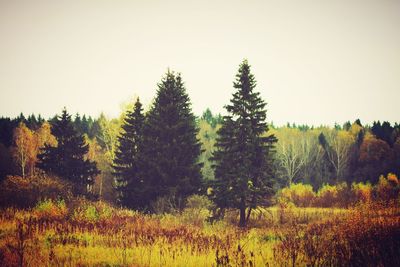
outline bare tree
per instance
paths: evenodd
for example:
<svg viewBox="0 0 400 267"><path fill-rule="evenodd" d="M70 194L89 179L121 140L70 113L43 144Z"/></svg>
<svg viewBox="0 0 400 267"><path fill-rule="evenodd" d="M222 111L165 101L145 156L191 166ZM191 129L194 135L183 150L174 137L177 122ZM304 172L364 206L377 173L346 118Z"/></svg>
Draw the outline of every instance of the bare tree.
<svg viewBox="0 0 400 267"><path fill-rule="evenodd" d="M296 181L296 177L305 164L310 160L310 150L311 152L310 141L306 137L304 132L302 132L298 129L294 128L281 128L276 134L278 138L277 149L277 159L280 170L287 184L288 185Z"/></svg>
<svg viewBox="0 0 400 267"><path fill-rule="evenodd" d="M324 147L326 153L329 161L332 165L335 171L335 182L338 182L344 175L348 166L349 159L351 146L354 144L355 140L353 136L349 132L342 130L332 130L326 134L326 140L327 142Z"/></svg>

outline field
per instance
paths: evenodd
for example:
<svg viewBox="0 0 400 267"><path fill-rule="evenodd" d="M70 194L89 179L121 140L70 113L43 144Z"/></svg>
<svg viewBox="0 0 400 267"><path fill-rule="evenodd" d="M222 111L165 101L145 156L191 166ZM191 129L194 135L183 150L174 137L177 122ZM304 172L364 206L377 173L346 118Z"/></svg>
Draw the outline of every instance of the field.
<svg viewBox="0 0 400 267"><path fill-rule="evenodd" d="M375 203L365 203L349 209L321 208L273 207L254 211L247 228L243 229L236 227L237 215L236 211L228 211L224 219L213 223L207 221L208 211L204 209L186 209L178 214L148 215L128 210L114 208L104 203L83 201L74 207L61 202L46 201L38 204L35 208L28 210L4 209L0 215L0 238L1 266L306 266L347 265L390 266L399 260L400 236L400 214L396 203L389 206Z"/></svg>

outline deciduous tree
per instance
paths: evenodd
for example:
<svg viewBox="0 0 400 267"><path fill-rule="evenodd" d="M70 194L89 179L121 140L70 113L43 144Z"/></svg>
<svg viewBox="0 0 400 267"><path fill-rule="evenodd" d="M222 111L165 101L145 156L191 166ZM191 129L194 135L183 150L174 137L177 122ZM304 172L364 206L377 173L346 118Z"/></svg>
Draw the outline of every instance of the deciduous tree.
<svg viewBox="0 0 400 267"><path fill-rule="evenodd" d="M345 176L349 162L350 150L355 141L354 137L348 132L344 130L338 130L334 129L326 133L326 142L321 144L324 148L328 159L334 169L335 173L334 181L336 183L341 180Z"/></svg>
<svg viewBox="0 0 400 267"><path fill-rule="evenodd" d="M24 179L30 165L29 163L33 161L36 156L36 140L33 132L22 122L18 126L14 131L14 142L15 146L13 150L13 155L16 162L21 170L22 176ZM31 171L33 170L28 170Z"/></svg>

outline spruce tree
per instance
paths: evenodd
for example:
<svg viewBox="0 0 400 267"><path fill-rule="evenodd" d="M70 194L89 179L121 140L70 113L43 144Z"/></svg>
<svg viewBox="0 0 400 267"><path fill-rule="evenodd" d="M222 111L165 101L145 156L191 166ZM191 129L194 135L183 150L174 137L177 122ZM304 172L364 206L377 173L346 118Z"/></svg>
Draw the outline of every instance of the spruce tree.
<svg viewBox="0 0 400 267"><path fill-rule="evenodd" d="M124 124L122 126L122 131L118 139L118 143L113 165L114 170L114 174L116 177L116 186L120 203L126 206L134 208L140 208L143 204L143 196L140 175L139 177L138 160L138 155L141 144L144 119L142 105L137 97L133 111L128 111L124 120Z"/></svg>
<svg viewBox="0 0 400 267"><path fill-rule="evenodd" d="M74 186L74 191L79 194L86 193L88 186L93 184L95 175L99 174L97 167L95 162L89 161L86 157L89 148L85 141L84 137L78 133L74 127L71 117L64 108L61 116L57 116L55 120L51 122L51 131L57 141L57 147L50 146L46 144L41 154L38 156L39 162L38 166L45 171L56 175L66 180L69 180Z"/></svg>
<svg viewBox="0 0 400 267"><path fill-rule="evenodd" d="M84 134L83 130L82 129L82 121L80 116L79 113L76 113L75 118L73 122L75 129L79 134Z"/></svg>
<svg viewBox="0 0 400 267"><path fill-rule="evenodd" d="M176 200L181 199L200 190L201 182L201 175L200 170L202 165L197 161L201 151L199 141L196 137L198 131L195 121L195 117L191 110L190 100L183 83L181 75L168 71L159 84L157 94L154 102L146 117L143 135L143 149L141 155L141 167L143 174L144 187L146 192L146 202L149 203L159 197L165 196L175 198Z"/></svg>
<svg viewBox="0 0 400 267"><path fill-rule="evenodd" d="M84 114L81 120L81 125L80 123L81 127L80 125L81 133L83 134L87 134L89 133L90 125L89 125L90 123L86 117L86 115Z"/></svg>
<svg viewBox="0 0 400 267"><path fill-rule="evenodd" d="M266 122L266 103L260 98L260 94L254 91L256 84L255 78L250 72L250 66L245 59L240 66L234 85L235 90L230 104L225 107L228 113L224 118L222 125L218 133L219 136L216 143L216 150L213 156L216 179L213 184L214 199L217 205L221 208L238 208L240 212L240 218L239 225L244 227L250 215L251 210L262 204L265 199L272 194L273 182L273 165L272 161L274 149L274 143L278 140L272 135L267 135L268 130L268 126ZM249 211L246 216L246 209Z"/></svg>

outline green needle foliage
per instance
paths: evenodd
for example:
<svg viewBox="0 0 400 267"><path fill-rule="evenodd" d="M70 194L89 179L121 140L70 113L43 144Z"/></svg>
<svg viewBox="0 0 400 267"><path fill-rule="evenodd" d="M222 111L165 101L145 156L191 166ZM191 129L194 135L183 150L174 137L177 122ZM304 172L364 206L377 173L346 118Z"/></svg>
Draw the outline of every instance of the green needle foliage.
<svg viewBox="0 0 400 267"><path fill-rule="evenodd" d="M144 191L146 192L146 201L149 203L160 197L170 197L177 200L184 198L189 195L199 191L201 186L201 164L197 162L201 152L199 140L196 137L198 131L195 121L195 117L192 112L190 101L180 74L168 71L159 84L157 94L154 102L150 110L146 115L146 119L143 131L143 142L140 165L142 175Z"/></svg>
<svg viewBox="0 0 400 267"><path fill-rule="evenodd" d="M51 124L51 132L55 137L57 141L57 146L55 147L46 144L41 154L38 155L39 161L38 167L47 172L52 173L66 180L70 181L74 185L75 193L79 194L83 194L87 193L89 186L93 184L95 176L100 173L96 166L96 163L91 161L86 158L89 148L83 136L77 133L72 122L71 117L64 108L61 115L56 117Z"/></svg>
<svg viewBox="0 0 400 267"><path fill-rule="evenodd" d="M213 184L214 200L220 208L238 208L240 211L240 226L245 226L251 210L261 203L268 196L272 194L273 170L272 160L274 151L273 149L274 143L278 140L272 135L266 135L268 131L268 126L266 122L266 104L260 97L258 92L253 92L256 85L255 77L250 72L250 67L246 59L240 66L234 85L235 91L230 104L225 107L228 113L224 118L222 125L218 133L219 136L216 143L216 150L213 157L215 164L215 180ZM246 209L250 212L246 216Z"/></svg>
<svg viewBox="0 0 400 267"><path fill-rule="evenodd" d="M143 204L142 189L138 166L139 149L141 145L144 120L145 118L143 114L142 104L140 102L138 97L137 100L132 111L128 111L124 120L124 124L122 126L122 131L118 139L118 144L113 163L114 173L116 180L116 188L118 192L118 198L121 204L134 208L139 207Z"/></svg>

